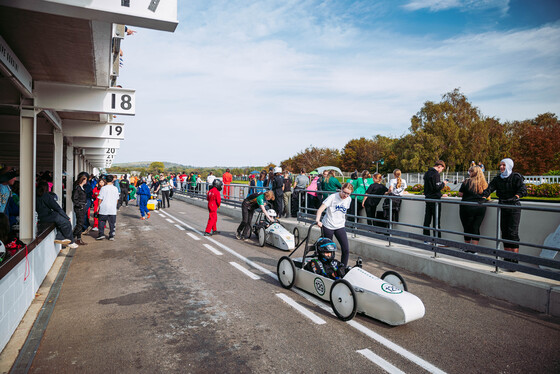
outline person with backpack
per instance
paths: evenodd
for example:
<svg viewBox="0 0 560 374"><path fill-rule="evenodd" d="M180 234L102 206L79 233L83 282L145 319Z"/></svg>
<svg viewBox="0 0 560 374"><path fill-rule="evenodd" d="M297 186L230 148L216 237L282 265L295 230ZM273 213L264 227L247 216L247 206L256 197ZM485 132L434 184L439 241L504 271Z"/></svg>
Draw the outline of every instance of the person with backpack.
<svg viewBox="0 0 560 374"><path fill-rule="evenodd" d="M520 199L528 194L524 181L524 177L520 174L512 171L514 164L513 159L506 158L500 161L500 174L493 178L486 189L482 192L482 197L488 198L492 192L496 191L500 205L509 206L521 206ZM520 241L518 232L521 215L521 209L504 208L500 208L500 226L502 238L510 242L503 242L504 250L515 253L519 253L519 245L511 242L518 242ZM518 263L517 259L504 258L504 261Z"/></svg>
<svg viewBox="0 0 560 374"><path fill-rule="evenodd" d="M221 204L221 199L220 192L222 189L223 182L218 179L214 179L212 186L207 193L208 209L209 213L209 217L207 225L205 231L204 236L210 236L218 233L217 228L217 211Z"/></svg>
<svg viewBox="0 0 560 374"><path fill-rule="evenodd" d="M374 195L383 196L388 192L388 188L382 184L382 175L379 173L375 173L373 176L373 184L369 185L368 189L366 191L367 196L365 196L362 202L362 206L366 211L366 215L370 218L367 223L372 226L376 222L370 219L372 218L377 218L377 207L382 198L383 197L374 197L370 195Z"/></svg>

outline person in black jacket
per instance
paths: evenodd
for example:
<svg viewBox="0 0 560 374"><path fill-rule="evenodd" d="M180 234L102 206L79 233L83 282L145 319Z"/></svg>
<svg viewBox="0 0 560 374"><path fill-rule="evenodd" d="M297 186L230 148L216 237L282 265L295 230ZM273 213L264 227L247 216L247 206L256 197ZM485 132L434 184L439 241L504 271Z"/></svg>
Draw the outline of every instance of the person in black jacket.
<svg viewBox="0 0 560 374"><path fill-rule="evenodd" d="M374 173L373 178L374 184L373 182L364 193L369 196L365 196L362 202L362 207L365 208L367 216L370 218L376 218L377 207L382 198L383 197L373 197L369 195L377 195L382 196L388 193L388 188L382 184L382 175L379 173ZM371 225L375 224L373 220L368 220L368 224Z"/></svg>
<svg viewBox="0 0 560 374"><path fill-rule="evenodd" d="M524 177L520 174L512 171L514 164L513 160L509 158L505 158L500 163L500 174L494 177L483 193L483 197L488 197L495 190L499 200L499 204L514 206L520 206L520 199L528 194L524 181ZM500 211L501 216L500 221L500 226L502 238L511 241L519 242L520 240L518 232L521 214L521 209L501 208ZM519 245L515 243L508 243L504 242L504 250L517 253L519 252ZM503 258L505 261L517 263L516 259Z"/></svg>
<svg viewBox="0 0 560 374"><path fill-rule="evenodd" d="M480 235L480 227L484 219L486 212L486 206L480 205L460 205L459 210L460 219L462 223L465 232L464 239L465 243L477 245L479 244L479 238L469 236L468 234ZM459 190L459 195L462 196L462 201L482 203L486 200L482 195L483 191L489 186L480 167L476 166L473 166L468 169L469 174L469 178L464 180ZM474 251L466 251L471 253Z"/></svg>
<svg viewBox="0 0 560 374"><path fill-rule="evenodd" d="M284 179L282 175L282 167L274 167L274 174L271 185L271 190L273 191L275 198L273 202L273 207L276 212L278 217L281 217L283 210L283 197Z"/></svg>
<svg viewBox="0 0 560 374"><path fill-rule="evenodd" d="M447 196L440 191L445 187L447 181L440 181L440 174L445 168L445 161L439 160L435 162L434 167L430 168L424 175L424 194L426 199L441 199L441 197L447 197ZM431 202L426 202L425 215L423 225L425 227L423 230L423 235L428 236L430 235L430 229L426 228L432 224L432 227L436 228L436 204L437 206L438 217L437 224L437 228L441 229L441 203ZM437 236L441 238L441 232L438 231Z"/></svg>
<svg viewBox="0 0 560 374"><path fill-rule="evenodd" d="M86 191L84 190L84 186L87 182L87 175L82 173L75 182L74 185L74 189L72 193L72 199L74 206L74 210L76 217L76 224L74 228L73 234L76 239L75 242L79 245L87 245L87 243L83 242L81 238L82 232L82 227L85 220L86 197Z"/></svg>
<svg viewBox="0 0 560 374"><path fill-rule="evenodd" d="M127 178L127 174L124 174L123 179L119 180L120 190L120 194L118 203L118 207L122 206L123 204L127 206L128 206L128 198L130 190L130 184L128 179Z"/></svg>
<svg viewBox="0 0 560 374"><path fill-rule="evenodd" d="M75 248L79 246L73 242L73 234L70 219L55 200L53 194L49 193L49 189L48 182L43 181L38 184L36 194L37 192L36 209L39 222L54 223L57 229L55 243L62 244L67 244L71 248Z"/></svg>

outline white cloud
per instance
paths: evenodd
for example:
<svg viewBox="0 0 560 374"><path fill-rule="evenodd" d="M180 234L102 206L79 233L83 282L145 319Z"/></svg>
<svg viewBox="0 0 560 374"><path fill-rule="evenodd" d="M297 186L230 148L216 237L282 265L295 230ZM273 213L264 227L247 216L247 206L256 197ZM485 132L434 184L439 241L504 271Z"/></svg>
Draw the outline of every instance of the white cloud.
<svg viewBox="0 0 560 374"><path fill-rule="evenodd" d="M173 34L141 30L123 43L126 64L118 81L124 86L137 89L137 117L123 119L128 126L126 140L122 143L117 162L151 159L203 166L220 165L255 165L281 161L311 145L341 148L352 138L373 136L377 134L399 136L407 131L411 118L427 100L439 100L442 94L459 87L484 114L507 119L525 119L547 111L560 112L560 95L557 89L560 79L560 23L535 29L465 35L440 41L424 37L395 35L379 30L360 30L351 23L342 23L325 15L320 22L307 7L310 2L292 2L276 6L269 2L260 2L244 8L233 2L210 8L203 15L194 14Z"/></svg>
<svg viewBox="0 0 560 374"><path fill-rule="evenodd" d="M452 9L458 9L462 11L497 9L500 10L503 15L507 14L509 7L509 0L411 0L402 7L410 11L415 11L423 9L427 9L433 12Z"/></svg>

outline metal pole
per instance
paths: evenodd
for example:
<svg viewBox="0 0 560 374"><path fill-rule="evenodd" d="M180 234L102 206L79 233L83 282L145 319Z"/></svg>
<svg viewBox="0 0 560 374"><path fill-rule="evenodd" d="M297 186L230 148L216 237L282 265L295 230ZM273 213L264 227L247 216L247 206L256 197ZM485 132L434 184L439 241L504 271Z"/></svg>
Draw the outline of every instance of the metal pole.
<svg viewBox="0 0 560 374"><path fill-rule="evenodd" d="M496 231L496 250L499 250L500 246L501 233L500 229L501 219L501 209L497 207L497 212ZM499 268L497 263L496 262L495 269L495 273L499 273ZM499 258L498 253L496 253L496 260L500 259Z"/></svg>
<svg viewBox="0 0 560 374"><path fill-rule="evenodd" d="M435 205L435 212L434 233L434 237L439 237L439 232L437 231L439 226L439 202L436 202ZM437 246L434 239L433 245L434 247L434 258L437 257L437 252L435 249Z"/></svg>
<svg viewBox="0 0 560 374"><path fill-rule="evenodd" d="M392 212L393 198L389 199L389 228L388 247L391 247L391 232L393 227L392 222Z"/></svg>

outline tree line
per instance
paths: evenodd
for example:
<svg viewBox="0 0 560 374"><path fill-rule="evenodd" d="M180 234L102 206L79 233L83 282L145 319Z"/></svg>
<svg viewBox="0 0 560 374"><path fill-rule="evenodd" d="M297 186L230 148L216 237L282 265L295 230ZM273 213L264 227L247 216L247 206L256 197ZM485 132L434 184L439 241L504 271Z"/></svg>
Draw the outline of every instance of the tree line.
<svg viewBox="0 0 560 374"><path fill-rule="evenodd" d="M383 159L384 163L378 165L380 172L387 173L398 167L404 172L414 172L427 170L435 161L440 159L445 161L449 171L466 171L472 161L481 162L489 169L496 170L500 160L508 156L514 160L516 171L527 174L543 174L560 168L560 124L556 115L552 113L539 114L536 118L521 121L503 122L496 118L483 115L477 107L473 106L458 88L443 95L441 102L426 101L424 105L411 119L411 125L408 133L398 138L394 138L376 135L371 138L363 137L351 140L340 150L331 148L309 147L290 158L281 162L281 166L297 172L301 167L308 171L320 166L329 165L336 166L346 171L375 169L373 162Z"/></svg>
<svg viewBox="0 0 560 374"><path fill-rule="evenodd" d="M443 95L440 102L426 101L421 109L412 117L409 132L398 138L375 135L370 138L363 137L351 140L340 150L332 148L311 146L280 163L283 168L296 173L302 168L308 172L322 166L336 166L347 172L358 170L375 170L376 166L374 162L383 159L384 162L377 165L381 173L389 173L398 168L405 172L414 172L425 171L440 159L445 161L449 172L467 171L472 161L483 163L487 170L497 170L499 161L507 156L515 161L515 170L523 174L540 175L560 170L560 123L556 115L552 113L541 114L534 118L521 121L502 122L496 118L483 115L479 109L473 105L458 88ZM123 172L138 171L145 175L149 173L171 172L178 173L195 171L205 176L211 171L218 176L224 174L226 168L186 168L179 166L165 168L163 162L152 162L149 167L112 167L109 172ZM275 164L269 163L268 165L231 168L232 175L246 175L255 170L266 170Z"/></svg>

